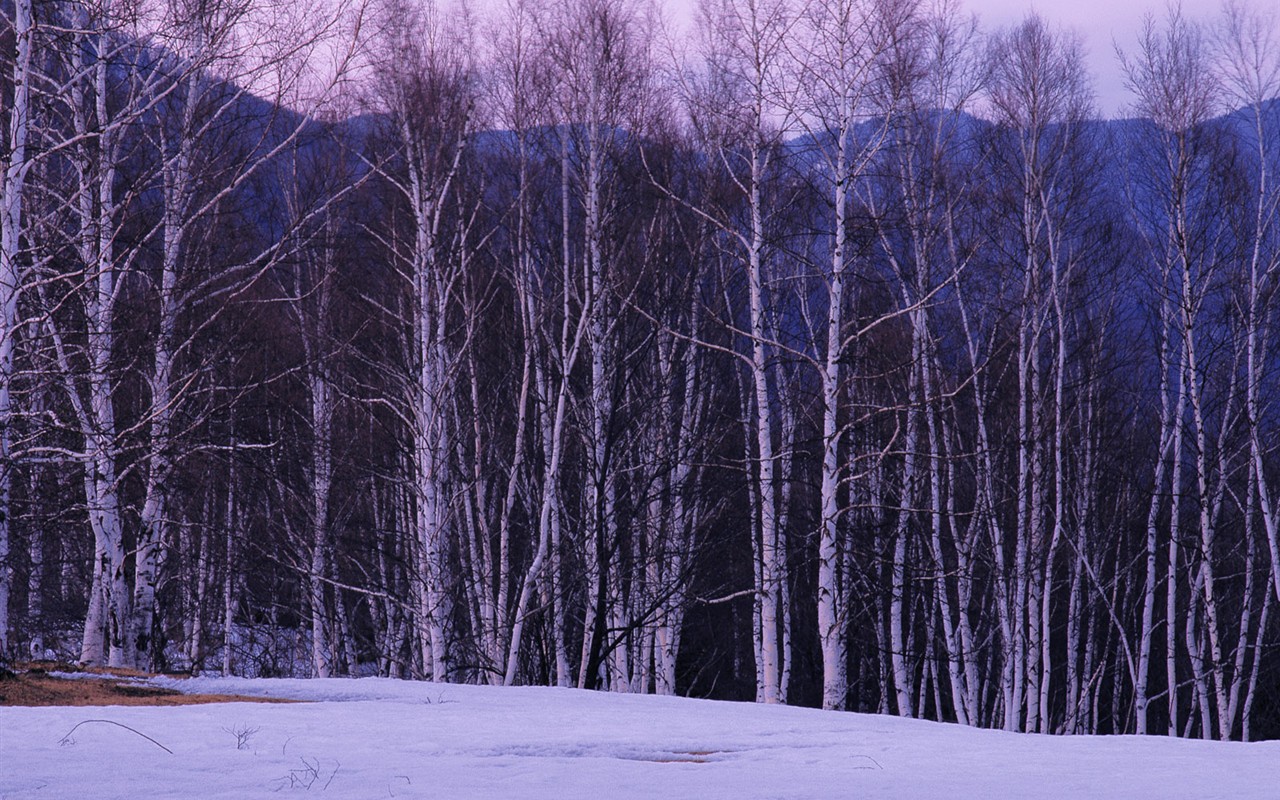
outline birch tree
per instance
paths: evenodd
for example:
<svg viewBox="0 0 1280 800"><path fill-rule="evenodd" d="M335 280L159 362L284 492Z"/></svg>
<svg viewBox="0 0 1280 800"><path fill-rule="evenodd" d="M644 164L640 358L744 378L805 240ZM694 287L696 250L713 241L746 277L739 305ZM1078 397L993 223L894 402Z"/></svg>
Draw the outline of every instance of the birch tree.
<svg viewBox="0 0 1280 800"><path fill-rule="evenodd" d="M19 325L18 304L23 272L19 259L22 247L24 190L29 168L28 145L32 116L33 49L35 42L35 23L31 0L19 0L14 3L12 24L6 17L3 31L11 37L13 51L0 60L7 73L4 77L5 94L11 97L7 113L0 116L0 124L4 124L6 138L1 164L3 176L0 186L0 658L8 657L10 649L9 597L14 573L10 561L12 535L11 484L14 477L13 428L14 409L12 393L15 368L15 352Z"/></svg>
<svg viewBox="0 0 1280 800"><path fill-rule="evenodd" d="M1235 236L1244 290L1234 304L1241 331L1244 364L1243 409L1248 439L1246 498L1244 513L1245 576L1227 710L1218 710L1233 725L1239 714L1242 737L1249 741L1253 693L1259 670L1259 654L1274 596L1280 591L1280 555L1273 493L1267 485L1265 467L1263 390L1266 380L1262 366L1274 346L1274 310L1266 287L1280 268L1276 235L1280 198L1273 177L1280 146L1263 109L1280 94L1280 60L1276 56L1275 18L1246 10L1241 4L1227 3L1212 31L1211 54L1215 73L1229 104L1241 107L1245 122L1236 136L1242 150L1249 153L1241 208L1242 230ZM1259 516L1269 551L1272 588L1262 581L1262 608L1257 612L1255 575L1267 573L1259 570L1256 526Z"/></svg>
<svg viewBox="0 0 1280 800"><path fill-rule="evenodd" d="M380 67L381 102L386 106L399 154L398 171L382 170L389 187L401 198L408 217L404 240L391 241L393 265L405 283L403 318L411 374L405 376L405 420L412 437L414 520L418 590L417 617L420 653L424 669L433 681L448 681L451 616L449 559L452 531L448 481L453 448L449 417L459 368L455 323L450 314L462 274L455 252L451 252L458 187L466 144L472 128L473 95L472 70L461 31L445 26L445 10L432 6L418 12L395 3L387 9L389 43L385 62Z"/></svg>
<svg viewBox="0 0 1280 800"><path fill-rule="evenodd" d="M740 359L748 377L742 409L750 427L751 452L748 463L755 503L752 538L758 543L755 594L757 601L757 701L778 703L785 697L782 632L784 584L787 580L784 531L780 528L782 488L787 476L778 474L778 438L780 431L772 369L773 335L767 311L770 303L767 272L772 255L768 225L772 216L771 177L787 125L788 103L780 102L786 89L784 41L795 21L794 10L786 3L709 2L701 8L701 31L706 41L704 82L685 98L698 144L706 148L730 189L736 206L701 211L722 233L746 289Z"/></svg>
<svg viewBox="0 0 1280 800"><path fill-rule="evenodd" d="M841 518L841 491L848 464L842 455L843 424L841 404L849 330L844 317L849 303L850 262L856 258L850 220L854 186L866 172L884 140L886 127L891 123L894 109L878 100L886 96L882 53L893 47L892 37L903 33L906 4L845 2L810 6L801 18L800 49L795 54L804 109L798 109L797 120L814 142L820 165L820 186L830 198L830 266L822 271L825 294L825 333L811 337L818 348L813 363L820 371L822 460L819 497L820 523L818 550L818 620L823 662L823 708L844 709L847 693L848 627L847 613L850 576L843 572L848 544Z"/></svg>
<svg viewBox="0 0 1280 800"><path fill-rule="evenodd" d="M1037 17L1032 17L996 41L992 98L997 118L1010 135L1005 157L1010 159L1017 200L1015 246L1023 276L1017 355L1018 407L1017 527L1010 593L1014 640L1006 643L1006 729L1021 730L1020 708L1025 698L1027 730L1047 730L1051 651L1049 643L1054 562L1066 528L1065 426L1068 421L1064 388L1067 378L1068 289L1077 259L1068 230L1073 171L1080 162L1080 127L1091 111L1080 43L1053 32ZM1053 380L1052 391L1045 386L1046 360ZM1049 360L1041 355L1046 347L1053 349Z"/></svg>
<svg viewBox="0 0 1280 800"><path fill-rule="evenodd" d="M1214 441L1206 393L1211 365L1204 362L1207 346L1203 318L1219 266L1218 232L1209 205L1213 203L1212 142L1207 126L1217 107L1219 87L1210 70L1203 30L1174 9L1162 27L1148 17L1136 55L1123 60L1137 107L1155 126L1155 146L1150 154L1156 218L1142 221L1150 258L1158 270L1161 296L1162 368L1172 371L1172 379L1162 381L1162 389L1174 391L1171 411L1168 399L1162 402L1162 460L1166 434L1171 450L1171 498L1166 590L1167 660L1170 734L1180 731L1178 650L1188 653L1192 671L1194 709L1198 709L1201 733L1208 738L1214 731L1211 706L1218 708L1217 733L1227 739L1233 722L1227 718L1223 633L1215 563L1221 493L1219 479L1225 479L1223 440ZM1148 648L1149 628L1154 623L1147 610L1153 585L1149 577L1143 615L1143 649ZM1184 573L1191 594L1185 615L1177 593ZM1193 486L1184 488L1184 450L1190 449ZM1186 551L1181 530L1196 530L1199 541ZM1216 429L1225 437L1231 398ZM1153 535L1149 526L1147 548L1148 571L1152 568ZM1178 620L1185 619L1185 648L1176 638ZM1185 497L1193 512L1180 510ZM1194 513L1194 523L1183 519L1186 513Z"/></svg>
<svg viewBox="0 0 1280 800"><path fill-rule="evenodd" d="M888 56L884 91L897 114L888 126L882 162L887 178L869 184L862 196L875 219L879 249L891 270L897 297L896 311L864 324L864 329L903 316L910 322L912 350L904 368L907 373L902 490L899 506L892 579L897 586L903 582L911 517L926 504L910 498L907 490L915 483L928 495L927 549L936 575L928 618L942 621L941 651L957 721L975 722L978 678L971 610L974 592L970 576L977 523L964 523L955 512L955 478L961 468L947 459L949 382L971 385L980 410L982 397L977 353L971 352L973 376L947 376L938 347L941 295L953 287L958 304L964 304L959 284L975 250L963 231L966 200L956 173L972 166L962 154L959 122L986 77L978 67L976 25L945 5L918 20L901 21ZM899 636L903 599L896 591L889 600L894 636ZM906 652L893 650L895 680L906 684ZM951 599L947 549L955 549L956 601ZM917 467L917 453L927 455L928 461ZM885 413L901 413L889 403ZM925 625L931 639L934 623Z"/></svg>

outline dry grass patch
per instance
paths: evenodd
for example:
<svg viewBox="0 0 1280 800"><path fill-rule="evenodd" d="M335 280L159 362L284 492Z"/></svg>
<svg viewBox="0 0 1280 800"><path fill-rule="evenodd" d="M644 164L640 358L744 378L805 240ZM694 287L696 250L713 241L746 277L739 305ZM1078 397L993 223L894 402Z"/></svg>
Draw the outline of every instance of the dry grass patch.
<svg viewBox="0 0 1280 800"><path fill-rule="evenodd" d="M0 706L175 706L230 702L275 703L298 702L270 698L213 694L187 694L170 689L140 684L133 679L153 676L134 670L108 669L82 670L73 666L39 662L30 664L17 664L13 673L0 673ZM82 672L93 677L68 678L49 674L52 669L61 672Z"/></svg>

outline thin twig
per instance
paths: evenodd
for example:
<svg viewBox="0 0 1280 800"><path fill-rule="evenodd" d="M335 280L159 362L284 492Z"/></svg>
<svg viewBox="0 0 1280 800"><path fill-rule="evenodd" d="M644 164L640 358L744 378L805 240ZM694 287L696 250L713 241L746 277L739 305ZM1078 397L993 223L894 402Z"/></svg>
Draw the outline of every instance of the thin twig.
<svg viewBox="0 0 1280 800"><path fill-rule="evenodd" d="M103 719L88 719L78 723L65 735L59 741L59 745L65 745L71 743L70 738L74 731L83 725L90 723L101 723L114 725L134 733L139 736L151 742L162 749L166 752L172 755L174 752L153 738L131 727L111 720Z"/></svg>

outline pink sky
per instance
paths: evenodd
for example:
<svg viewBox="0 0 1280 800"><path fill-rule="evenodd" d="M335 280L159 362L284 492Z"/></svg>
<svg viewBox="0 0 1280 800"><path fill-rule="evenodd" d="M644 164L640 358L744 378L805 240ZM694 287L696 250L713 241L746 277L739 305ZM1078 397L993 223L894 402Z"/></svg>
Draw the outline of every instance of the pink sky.
<svg viewBox="0 0 1280 800"><path fill-rule="evenodd" d="M1093 75L1098 111L1105 116L1117 116L1131 100L1125 88L1116 56L1116 45L1128 52L1134 52L1145 14L1152 12L1158 19L1166 14L1169 4L1163 0L960 0L964 5L979 16L985 29L1014 24L1033 10L1051 22L1075 30L1083 36L1089 65ZM1182 0L1183 11L1191 19L1211 21L1221 13L1221 0ZM1278 0L1240 0L1246 8L1273 13Z"/></svg>
<svg viewBox="0 0 1280 800"><path fill-rule="evenodd" d="M1147 13L1162 17L1169 5L1164 0L960 0L963 6L979 16L983 29L989 31L1016 23L1033 10L1051 23L1077 31L1083 38L1090 70L1093 76L1098 111L1105 116L1120 116L1129 102L1116 56L1117 44L1127 52L1135 50L1137 36ZM1221 11L1221 0L1182 0L1182 8L1189 18L1207 21L1214 19ZM691 19L698 0L664 0L679 21L686 22ZM1279 0L1239 0L1248 8L1273 14L1280 5Z"/></svg>

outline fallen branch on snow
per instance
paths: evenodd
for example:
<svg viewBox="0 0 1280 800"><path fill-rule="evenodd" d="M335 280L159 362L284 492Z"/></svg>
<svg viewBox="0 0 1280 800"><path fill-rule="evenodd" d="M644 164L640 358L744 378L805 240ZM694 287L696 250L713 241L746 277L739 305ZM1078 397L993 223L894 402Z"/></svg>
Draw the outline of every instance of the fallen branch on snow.
<svg viewBox="0 0 1280 800"><path fill-rule="evenodd" d="M86 724L93 723L100 723L114 725L131 732L149 741L162 749L166 752L172 755L173 751L151 737L131 727L111 720L101 719L88 719L78 723L59 740L60 745L65 746L75 743L70 737L78 728Z"/></svg>

